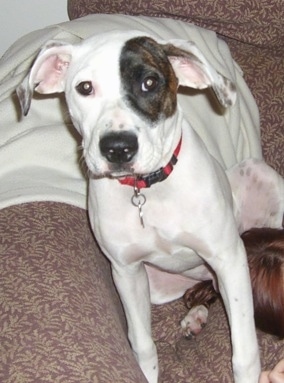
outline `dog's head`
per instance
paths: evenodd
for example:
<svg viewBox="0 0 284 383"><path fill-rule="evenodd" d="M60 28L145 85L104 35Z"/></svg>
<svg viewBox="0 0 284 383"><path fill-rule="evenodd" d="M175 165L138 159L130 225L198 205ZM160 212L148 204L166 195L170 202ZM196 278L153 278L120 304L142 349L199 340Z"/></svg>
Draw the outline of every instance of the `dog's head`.
<svg viewBox="0 0 284 383"><path fill-rule="evenodd" d="M43 48L34 62L29 74L17 90L23 114L28 114L32 97L34 91L45 94L64 92L72 120L76 128L82 136L84 155L87 165L92 173L99 176L106 175L118 177L128 174L145 174L156 170L166 164L172 156L172 152L181 133L177 110L177 90L180 85L200 89L212 87L220 103L226 107L234 103L236 94L234 85L213 68L193 43L178 40L160 43L142 32L128 32L107 33L90 38L77 45L72 45L54 41L49 43Z"/></svg>

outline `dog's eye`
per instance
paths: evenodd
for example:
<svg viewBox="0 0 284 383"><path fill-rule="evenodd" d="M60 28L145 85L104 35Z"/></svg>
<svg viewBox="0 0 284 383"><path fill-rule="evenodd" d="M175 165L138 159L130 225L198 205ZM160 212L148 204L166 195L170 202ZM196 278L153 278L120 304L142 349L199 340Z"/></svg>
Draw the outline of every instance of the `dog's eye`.
<svg viewBox="0 0 284 383"><path fill-rule="evenodd" d="M154 76L150 76L146 78L145 78L141 85L141 89L143 92L147 92L152 91L156 88L158 84L158 80Z"/></svg>
<svg viewBox="0 0 284 383"><path fill-rule="evenodd" d="M84 96L87 96L93 93L93 89L92 82L90 81L86 81L79 83L76 87L77 92Z"/></svg>

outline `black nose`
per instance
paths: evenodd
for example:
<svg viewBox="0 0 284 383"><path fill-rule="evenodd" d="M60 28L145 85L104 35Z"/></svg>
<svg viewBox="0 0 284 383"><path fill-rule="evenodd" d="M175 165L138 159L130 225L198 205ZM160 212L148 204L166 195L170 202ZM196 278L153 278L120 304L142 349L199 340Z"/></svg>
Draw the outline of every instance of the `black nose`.
<svg viewBox="0 0 284 383"><path fill-rule="evenodd" d="M100 150L102 154L109 162L119 164L130 162L133 157L134 157L138 150L138 143L137 136L132 133L128 132L113 132L107 134L102 137L99 144Z"/></svg>

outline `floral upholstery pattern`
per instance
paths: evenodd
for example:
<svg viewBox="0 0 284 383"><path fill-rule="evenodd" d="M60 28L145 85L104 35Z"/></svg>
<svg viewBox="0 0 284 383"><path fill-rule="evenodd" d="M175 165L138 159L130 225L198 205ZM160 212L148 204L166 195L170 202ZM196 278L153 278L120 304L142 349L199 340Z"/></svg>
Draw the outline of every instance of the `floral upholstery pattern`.
<svg viewBox="0 0 284 383"><path fill-rule="evenodd" d="M17 205L0 211L0 230L1 234L0 251L1 274L0 287L0 383L54 383L137 382L146 383L129 348L121 307L111 280L109 263L100 254L90 231L86 211L66 204L47 202L40 202Z"/></svg>
<svg viewBox="0 0 284 383"><path fill-rule="evenodd" d="M0 211L0 230L1 234L0 253L1 278L0 285L0 383L111 383L146 383L144 378L135 361L127 340L125 319L119 299L112 283L109 264L97 247L89 227L86 211L70 205L52 202L35 202L10 207ZM222 304L219 300L211 307L208 324L198 337L187 341L183 336L178 323L187 312L182 299L162 306L153 306L153 336L157 344L161 373L161 382L165 383L204 382L233 383L231 368L231 350L228 324ZM263 368L271 367L280 357L284 357L284 343L269 335L258 332Z"/></svg>
<svg viewBox="0 0 284 383"><path fill-rule="evenodd" d="M213 0L209 2L205 0L174 0L146 1L134 0L129 3L118 0L104 0L100 1L92 0L69 0L68 5L69 18L72 19L95 13L119 13L137 15L143 15L161 17L168 17L195 23L201 26L215 31L224 36L230 37L240 41L258 46L262 46L267 47L268 44L279 49L281 44L283 45L283 4L281 0L262 0L249 2L242 0L220 2L220 0Z"/></svg>

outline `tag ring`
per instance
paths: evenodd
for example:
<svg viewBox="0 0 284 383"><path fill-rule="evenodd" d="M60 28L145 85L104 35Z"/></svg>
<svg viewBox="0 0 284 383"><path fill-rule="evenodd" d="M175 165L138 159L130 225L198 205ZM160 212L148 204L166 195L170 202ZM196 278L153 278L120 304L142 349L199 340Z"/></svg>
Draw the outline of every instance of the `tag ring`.
<svg viewBox="0 0 284 383"><path fill-rule="evenodd" d="M134 194L131 199L131 203L136 207L140 207L144 205L146 201L146 198L144 194L140 194L140 193L138 194Z"/></svg>

